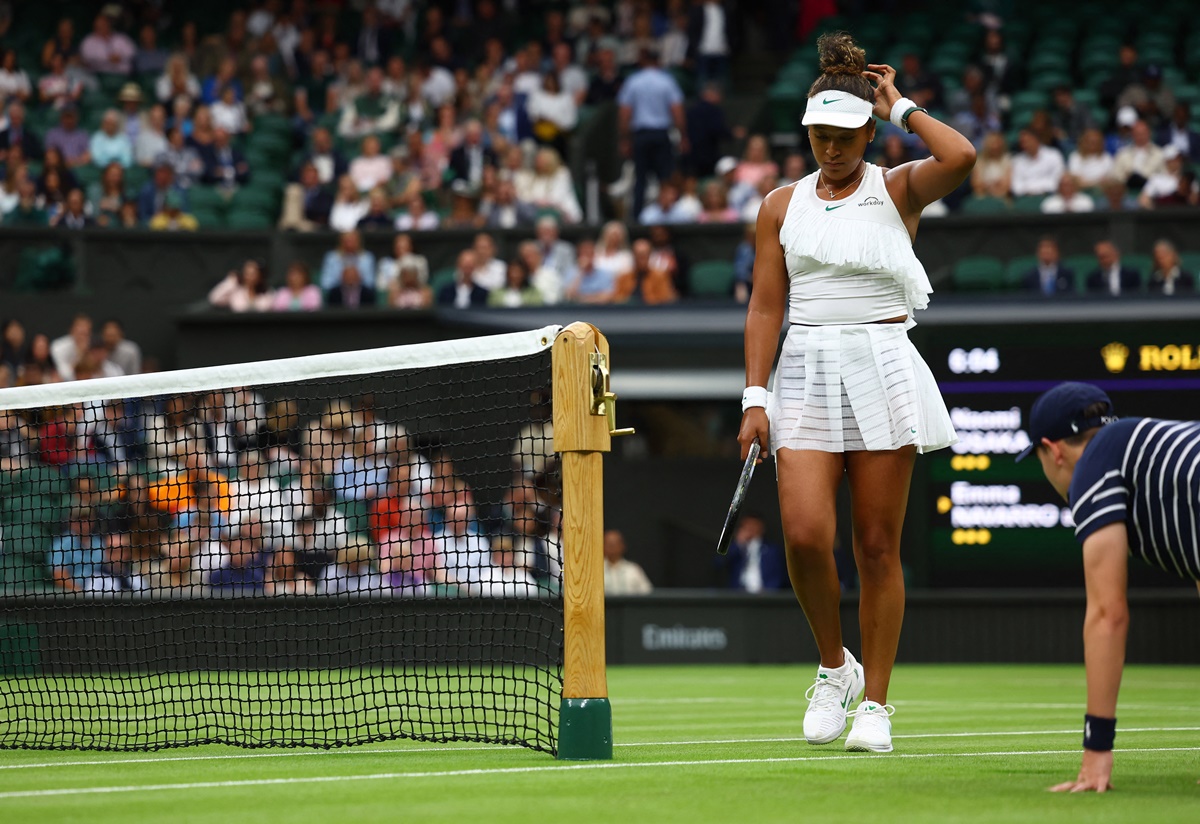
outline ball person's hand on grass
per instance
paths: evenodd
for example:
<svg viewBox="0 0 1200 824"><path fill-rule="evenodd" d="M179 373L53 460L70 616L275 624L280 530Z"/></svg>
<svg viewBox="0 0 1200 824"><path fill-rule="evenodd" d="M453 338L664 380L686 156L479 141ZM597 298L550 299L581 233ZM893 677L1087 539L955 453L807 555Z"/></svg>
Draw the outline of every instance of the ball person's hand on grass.
<svg viewBox="0 0 1200 824"><path fill-rule="evenodd" d="M1104 751L1085 750L1083 754L1082 765L1078 776L1075 780L1061 783L1049 788L1051 792L1079 792L1094 791L1102 793L1112 789L1110 781L1113 764L1113 754L1112 750Z"/></svg>

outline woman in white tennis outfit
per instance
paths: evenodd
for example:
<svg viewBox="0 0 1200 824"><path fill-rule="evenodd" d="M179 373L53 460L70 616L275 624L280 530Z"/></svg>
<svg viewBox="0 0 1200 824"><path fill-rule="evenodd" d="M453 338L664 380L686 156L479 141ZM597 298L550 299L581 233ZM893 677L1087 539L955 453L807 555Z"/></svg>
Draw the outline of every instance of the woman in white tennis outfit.
<svg viewBox="0 0 1200 824"><path fill-rule="evenodd" d="M806 739L816 745L838 740L850 715L855 719L845 749L884 752L892 750L887 694L904 611L900 540L915 454L942 448L957 440L932 374L907 337L914 311L926 307L932 288L911 247L923 207L955 190L971 173L976 152L968 140L906 99L895 89L893 67L865 64L865 54L846 33L836 33L818 40L822 76L811 86L804 121L819 171L774 191L765 200L756 225L757 254L745 332L747 381L739 439L744 455L755 438L775 456L790 579L814 634L821 660L803 725ZM833 557L836 495L843 473L848 477L853 509L853 548L860 579L861 665L843 645L839 614L840 588ZM863 156L876 133L872 114L920 136L933 156L888 170L866 163ZM790 326L778 361L773 394L766 390L786 309Z"/></svg>

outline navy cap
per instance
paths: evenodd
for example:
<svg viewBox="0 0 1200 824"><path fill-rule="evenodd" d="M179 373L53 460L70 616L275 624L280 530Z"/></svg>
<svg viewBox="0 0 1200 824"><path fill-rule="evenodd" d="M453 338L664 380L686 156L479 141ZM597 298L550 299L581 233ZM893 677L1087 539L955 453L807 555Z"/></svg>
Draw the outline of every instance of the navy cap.
<svg viewBox="0 0 1200 824"><path fill-rule="evenodd" d="M1061 440L1116 421L1111 400L1103 390L1091 384L1076 382L1065 382L1045 392L1035 400L1030 412L1027 429L1032 444L1016 457L1015 461L1021 461L1033 453L1043 438L1053 441ZM1084 417L1085 409L1098 403L1103 403L1106 408L1100 416Z"/></svg>

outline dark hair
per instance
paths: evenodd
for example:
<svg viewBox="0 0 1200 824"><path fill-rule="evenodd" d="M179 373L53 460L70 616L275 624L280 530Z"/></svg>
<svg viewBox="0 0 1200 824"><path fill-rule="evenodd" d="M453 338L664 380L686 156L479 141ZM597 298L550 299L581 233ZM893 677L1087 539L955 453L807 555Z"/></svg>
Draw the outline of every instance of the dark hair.
<svg viewBox="0 0 1200 824"><path fill-rule="evenodd" d="M865 52L846 31L822 34L817 41L819 63L822 73L811 86L808 93L809 97L829 91L842 91L868 101L874 101L874 90L869 81L862 74L866 69Z"/></svg>

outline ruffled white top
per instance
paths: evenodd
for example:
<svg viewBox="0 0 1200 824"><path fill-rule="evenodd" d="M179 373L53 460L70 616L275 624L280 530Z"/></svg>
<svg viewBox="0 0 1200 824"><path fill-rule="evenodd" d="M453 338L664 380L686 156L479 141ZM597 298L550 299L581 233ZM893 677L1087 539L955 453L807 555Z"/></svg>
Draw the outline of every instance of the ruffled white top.
<svg viewBox="0 0 1200 824"><path fill-rule="evenodd" d="M886 188L883 168L866 163L863 179L851 197L831 202L817 198L818 171L797 182L779 233L789 279L789 320L793 323L818 326L869 323L907 314L911 327L915 310L927 308L932 288L923 266L913 252L911 238Z"/></svg>

